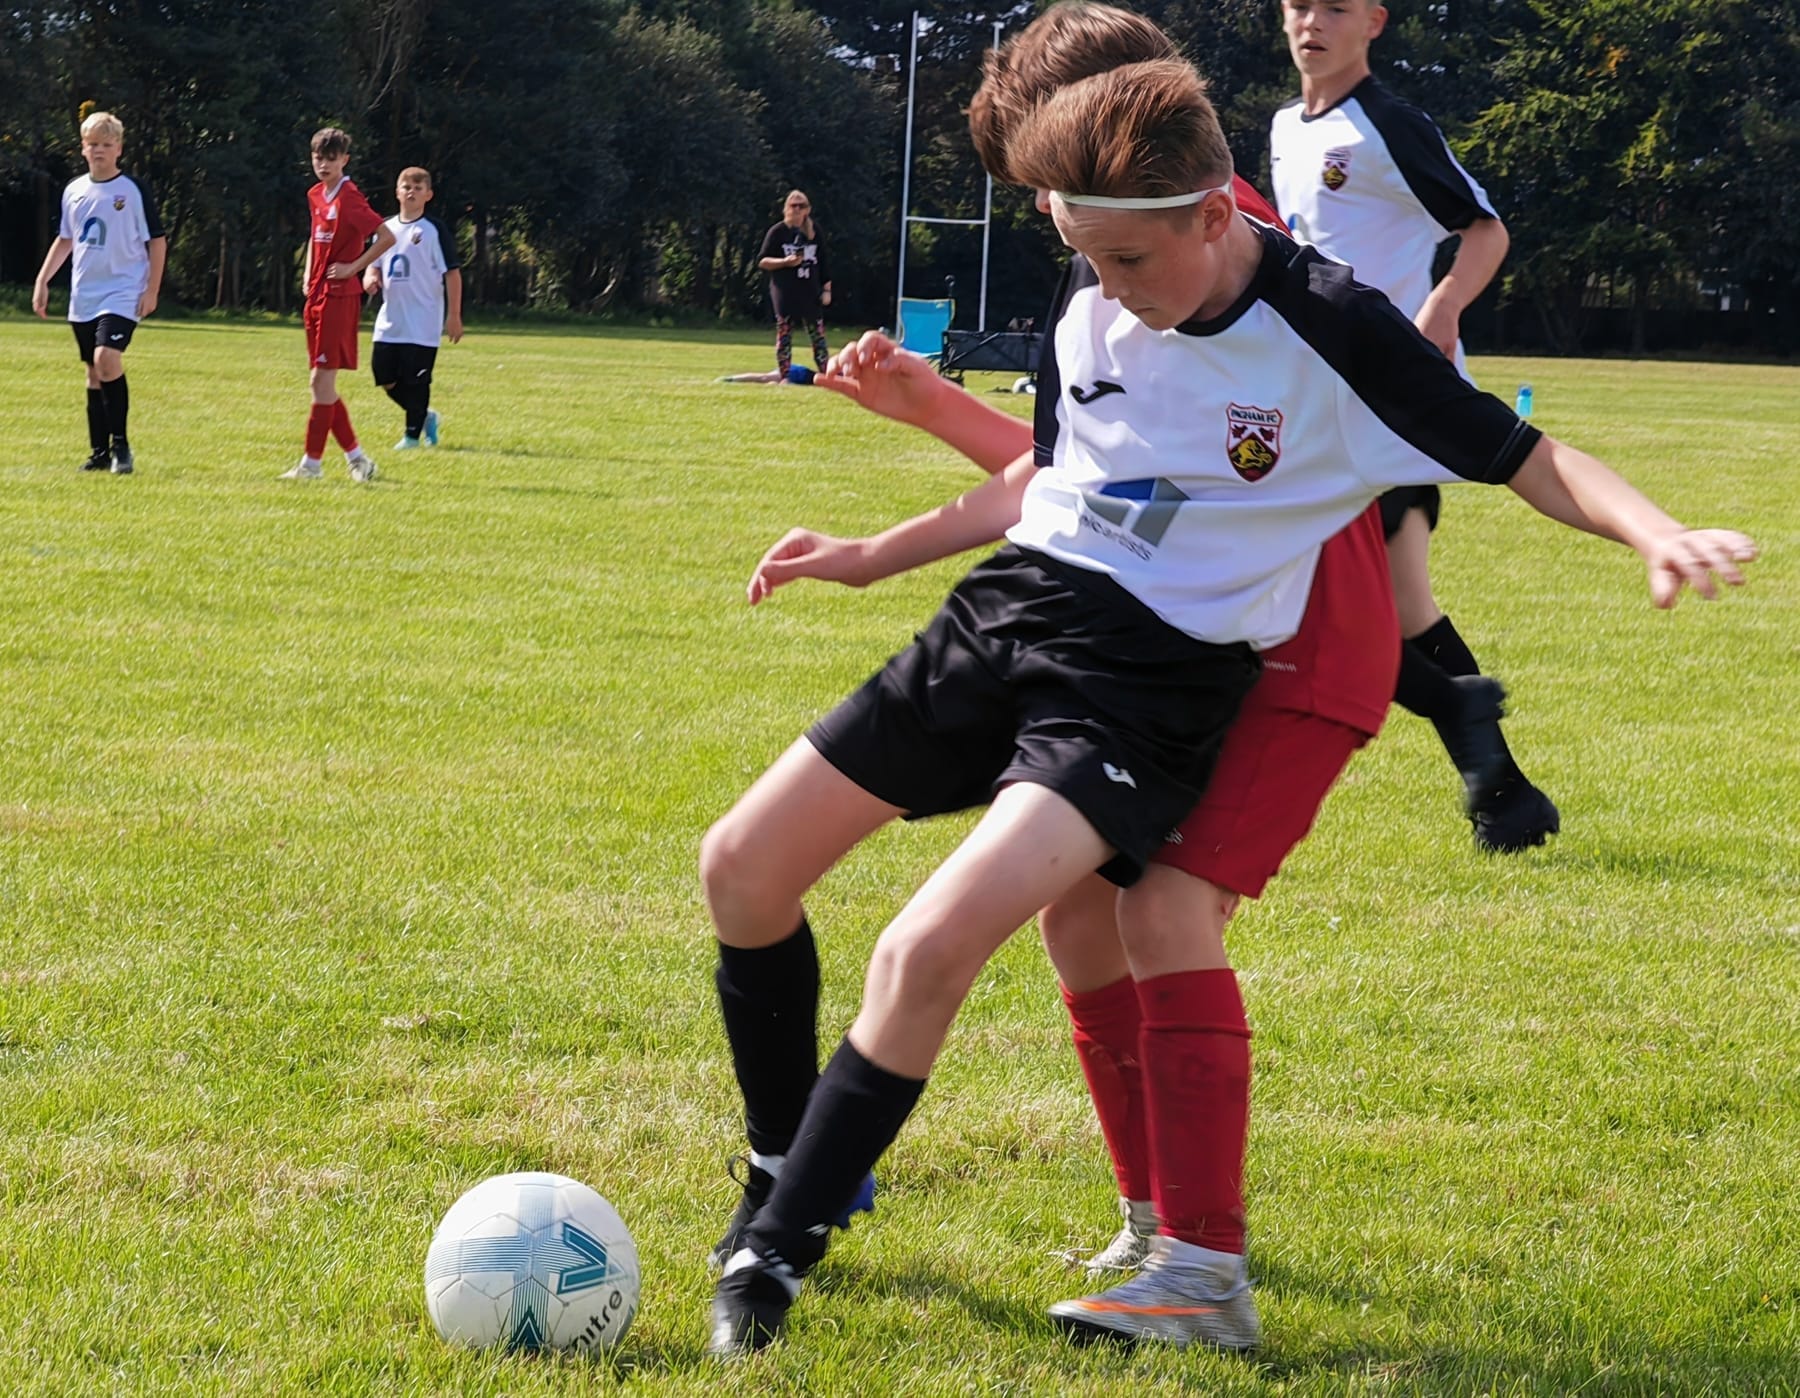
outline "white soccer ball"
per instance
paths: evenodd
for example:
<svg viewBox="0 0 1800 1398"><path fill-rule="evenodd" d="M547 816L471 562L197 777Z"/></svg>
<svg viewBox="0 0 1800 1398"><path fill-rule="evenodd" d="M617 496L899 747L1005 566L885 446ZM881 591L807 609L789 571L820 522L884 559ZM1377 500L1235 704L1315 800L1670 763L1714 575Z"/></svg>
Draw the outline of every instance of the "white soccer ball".
<svg viewBox="0 0 1800 1398"><path fill-rule="evenodd" d="M636 1244L614 1208L592 1188L554 1173L522 1172L491 1177L468 1191L451 1207L436 1230L425 1264L426 1303L439 1334L449 1342L476 1347L497 1346L594 1352L619 1343L632 1320L641 1290Z"/></svg>

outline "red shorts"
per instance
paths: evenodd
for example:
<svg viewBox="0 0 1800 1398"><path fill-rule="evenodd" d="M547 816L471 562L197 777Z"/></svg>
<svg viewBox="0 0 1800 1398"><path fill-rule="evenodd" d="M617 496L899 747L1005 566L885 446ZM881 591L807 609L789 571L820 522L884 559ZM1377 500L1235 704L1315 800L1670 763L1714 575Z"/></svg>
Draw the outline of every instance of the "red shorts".
<svg viewBox="0 0 1800 1398"><path fill-rule="evenodd" d="M1325 797L1355 751L1371 736L1347 724L1317 715L1257 704L1259 687L1248 696L1228 732L1202 799L1152 859L1247 897L1258 898L1289 852L1309 833Z"/></svg>
<svg viewBox="0 0 1800 1398"><path fill-rule="evenodd" d="M355 370L358 366L358 335L360 327L361 301L360 296L342 296L307 302L303 317L309 361L313 368Z"/></svg>

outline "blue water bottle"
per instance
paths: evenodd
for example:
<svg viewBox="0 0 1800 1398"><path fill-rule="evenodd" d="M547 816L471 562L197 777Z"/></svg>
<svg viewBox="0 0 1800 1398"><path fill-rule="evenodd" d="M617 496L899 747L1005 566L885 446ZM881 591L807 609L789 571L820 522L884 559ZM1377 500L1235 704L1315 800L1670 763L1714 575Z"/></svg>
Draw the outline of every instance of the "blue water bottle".
<svg viewBox="0 0 1800 1398"><path fill-rule="evenodd" d="M1518 387L1515 409L1517 416L1522 419L1528 419L1532 416L1533 406L1533 390L1531 384L1527 383Z"/></svg>

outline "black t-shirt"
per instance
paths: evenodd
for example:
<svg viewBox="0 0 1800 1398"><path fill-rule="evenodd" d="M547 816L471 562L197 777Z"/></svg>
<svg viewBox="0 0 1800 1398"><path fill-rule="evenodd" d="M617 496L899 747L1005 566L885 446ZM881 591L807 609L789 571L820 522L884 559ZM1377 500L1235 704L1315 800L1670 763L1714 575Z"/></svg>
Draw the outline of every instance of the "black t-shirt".
<svg viewBox="0 0 1800 1398"><path fill-rule="evenodd" d="M818 315L820 291L829 277L817 233L809 238L802 227L779 223L768 229L758 258L784 258L799 253L805 258L800 265L770 271L770 293L775 315L812 317Z"/></svg>

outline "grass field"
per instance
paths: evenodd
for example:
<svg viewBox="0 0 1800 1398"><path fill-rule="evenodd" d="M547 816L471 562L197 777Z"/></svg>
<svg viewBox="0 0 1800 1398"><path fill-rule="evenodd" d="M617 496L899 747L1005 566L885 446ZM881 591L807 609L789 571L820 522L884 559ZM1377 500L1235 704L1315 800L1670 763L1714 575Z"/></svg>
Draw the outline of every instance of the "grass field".
<svg viewBox="0 0 1800 1398"><path fill-rule="evenodd" d="M783 1346L727 1372L705 1361L706 1250L733 1202L723 1163L740 1141L693 864L700 832L804 725L910 637L958 572L955 563L861 593L796 586L752 614L741 591L756 554L791 523L857 533L940 500L971 478L938 448L819 392L712 383L768 358L762 336L476 328L440 359L441 450L394 457L398 412L359 373L344 382L382 478L353 487L335 451L319 484L275 480L297 457L307 391L298 329L205 322L148 324L130 353L137 476L85 476L81 373L65 326L0 323L0 1393L1141 1393L1800 1393L1800 652L1800 369L1478 359L1487 383L1534 382L1540 424L1602 454L1685 519L1748 527L1766 550L1745 593L1658 614L1628 552L1551 527L1501 490L1455 492L1436 559L1440 598L1513 694L1512 745L1565 817L1551 847L1512 860L1477 857L1436 738L1404 714L1354 764L1311 839L1233 934L1257 1041L1249 1189L1266 1349L1254 1359L1069 1348L1042 1315L1080 1284L1056 1253L1101 1242L1114 1225L1110 1181L1043 952L1022 934L979 982L921 1108L882 1169L881 1214L833 1249ZM422 1307L422 1257L438 1216L483 1175L552 1168L593 1183L634 1227L646 1274L639 1320L610 1364L474 1355L441 1345ZM825 1042L851 1017L866 951L889 913L968 824L950 819L883 834L834 873L811 904L826 967Z"/></svg>

